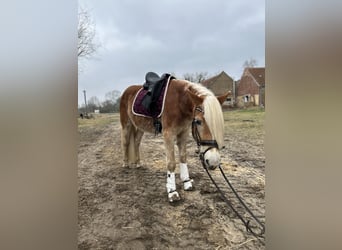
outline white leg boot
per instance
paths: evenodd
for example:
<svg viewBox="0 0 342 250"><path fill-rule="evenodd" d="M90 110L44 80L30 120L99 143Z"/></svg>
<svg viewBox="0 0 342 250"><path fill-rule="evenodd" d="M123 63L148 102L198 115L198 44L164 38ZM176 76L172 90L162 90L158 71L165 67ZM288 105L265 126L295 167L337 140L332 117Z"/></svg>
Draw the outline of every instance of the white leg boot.
<svg viewBox="0 0 342 250"><path fill-rule="evenodd" d="M177 191L176 190L175 174L176 173L167 171L167 180L166 187L167 189L169 202L172 202L180 200L180 197Z"/></svg>
<svg viewBox="0 0 342 250"><path fill-rule="evenodd" d="M180 163L180 176L182 183L183 181L184 189L185 191L189 191L193 189L193 188L192 184L193 180L189 178L189 174L187 164L185 163Z"/></svg>

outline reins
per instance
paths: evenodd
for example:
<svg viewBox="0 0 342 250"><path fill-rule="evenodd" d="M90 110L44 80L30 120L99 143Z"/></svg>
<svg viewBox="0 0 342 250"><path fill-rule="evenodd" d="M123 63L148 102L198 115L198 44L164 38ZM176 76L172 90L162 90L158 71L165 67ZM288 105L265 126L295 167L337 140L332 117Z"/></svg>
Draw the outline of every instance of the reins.
<svg viewBox="0 0 342 250"><path fill-rule="evenodd" d="M200 156L201 162L203 167L207 173L210 179L217 189L221 195L221 196L225 202L233 211L243 223L246 227L246 231L251 233L256 237L264 237L263 235L265 232L265 225L263 225L260 221L252 212L247 206L241 198L237 192L231 184L226 176L223 171L220 165L219 166L220 171L230 188L233 192L235 196L239 201L240 203L246 210L260 227L260 232L255 232L252 228L250 224L250 220L245 220L242 216L235 208L225 195L221 189L217 184L211 175L209 171L204 162L204 157L201 153Z"/></svg>
<svg viewBox="0 0 342 250"><path fill-rule="evenodd" d="M197 152L198 152L203 167L207 173L210 179L217 189L221 195L226 204L230 207L241 221L242 221L246 228L246 231L252 233L256 237L264 237L263 235L265 232L265 227L259 219L254 215L241 198L237 192L231 184L226 176L223 171L220 164L219 167L220 171L229 187L233 192L235 196L248 213L254 220L259 227L260 231L259 233L254 231L250 224L250 220L246 221L224 194L220 187L217 184L211 175L206 164L204 156L206 152L213 148L218 148L218 144L217 144L216 140L202 140L199 133L197 126L200 125L199 121L193 118L192 125L192 135L197 144L198 148ZM204 152L200 152L200 146L209 146ZM203 112L203 111L200 107L196 107L194 111Z"/></svg>

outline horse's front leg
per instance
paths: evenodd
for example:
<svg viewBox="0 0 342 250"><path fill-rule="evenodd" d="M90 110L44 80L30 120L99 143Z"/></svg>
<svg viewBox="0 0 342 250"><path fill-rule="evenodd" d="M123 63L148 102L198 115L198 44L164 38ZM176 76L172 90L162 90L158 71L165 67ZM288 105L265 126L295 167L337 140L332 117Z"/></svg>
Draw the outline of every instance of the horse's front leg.
<svg viewBox="0 0 342 250"><path fill-rule="evenodd" d="M170 131L166 130L163 131L163 132L166 151L167 159L167 170L168 168L167 175L167 181L166 185L168 196L169 202L172 202L180 200L180 196L176 190L175 171L176 164L175 160L174 147L174 137Z"/></svg>
<svg viewBox="0 0 342 250"><path fill-rule="evenodd" d="M177 145L179 150L180 170L180 178L183 183L183 187L185 191L189 191L193 190L193 186L192 184L193 180L189 178L189 173L186 161L187 161L186 142L189 133L188 130L186 130L177 136Z"/></svg>

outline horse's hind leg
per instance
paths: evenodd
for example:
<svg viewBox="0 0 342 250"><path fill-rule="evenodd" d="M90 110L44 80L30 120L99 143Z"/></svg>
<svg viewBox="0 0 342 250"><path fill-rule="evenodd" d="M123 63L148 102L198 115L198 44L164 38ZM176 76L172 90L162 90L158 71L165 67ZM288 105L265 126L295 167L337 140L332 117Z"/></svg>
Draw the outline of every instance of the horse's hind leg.
<svg viewBox="0 0 342 250"><path fill-rule="evenodd" d="M130 121L126 121L128 122L122 126L121 139L122 145L122 149L124 156L124 166L126 166L126 167L134 163L135 163L135 144L134 140L135 136L135 129L133 125Z"/></svg>
<svg viewBox="0 0 342 250"><path fill-rule="evenodd" d="M135 161L138 167L139 165L140 167L140 145L144 132L138 129L137 128L135 135L135 155L136 159Z"/></svg>
<svg viewBox="0 0 342 250"><path fill-rule="evenodd" d="M186 145L186 141L188 137L188 130L187 130L177 135L177 145L179 150L180 170L180 178L183 183L184 190L187 191L193 190L193 188L192 183L193 181L194 180L190 179L187 165L186 161L187 161Z"/></svg>
<svg viewBox="0 0 342 250"><path fill-rule="evenodd" d="M124 160L124 166L127 167L128 165L129 143L130 133L130 129L128 125L124 126L123 125L121 132L121 142L122 150L124 157L123 162Z"/></svg>
<svg viewBox="0 0 342 250"><path fill-rule="evenodd" d="M168 196L169 202L172 202L180 200L180 196L176 190L175 171L176 163L175 164L174 145L174 137L170 131L166 130L163 131L165 145L166 149L167 159L167 170L168 168L167 175L167 181L166 185Z"/></svg>

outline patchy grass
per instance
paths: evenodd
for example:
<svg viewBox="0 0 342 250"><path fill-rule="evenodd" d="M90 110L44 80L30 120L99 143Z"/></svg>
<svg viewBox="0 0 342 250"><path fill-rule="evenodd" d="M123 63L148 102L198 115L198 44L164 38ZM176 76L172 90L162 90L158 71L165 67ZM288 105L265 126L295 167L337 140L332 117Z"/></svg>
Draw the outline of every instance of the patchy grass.
<svg viewBox="0 0 342 250"><path fill-rule="evenodd" d="M78 118L78 128L80 129L94 127L101 127L101 128L109 124L120 121L119 120L119 114L117 113L113 113L115 114L93 114L94 118L88 119L84 119Z"/></svg>
<svg viewBox="0 0 342 250"><path fill-rule="evenodd" d="M265 111L264 109L258 108L253 107L253 108L239 110L227 111L224 112L225 128L225 134L240 134L244 136L256 138L257 137L264 136L265 130L264 132Z"/></svg>
<svg viewBox="0 0 342 250"><path fill-rule="evenodd" d="M265 110L257 107L252 108L230 111L225 111L223 112L225 124L225 130L227 134L234 133L243 133L252 134L257 132L257 134L264 133ZM119 122L119 113L112 114L95 114L93 119L84 119L78 118L78 126L79 132L89 129L94 130L99 129L103 129L105 126Z"/></svg>
<svg viewBox="0 0 342 250"><path fill-rule="evenodd" d="M78 118L78 128L80 139L79 137L81 143L84 143L80 146L87 146L88 144L93 142L96 138L98 136L102 133L103 129L107 126L113 125L114 127L114 124L119 122L119 113L115 113L113 114L94 114L94 118L88 119L84 119Z"/></svg>
<svg viewBox="0 0 342 250"><path fill-rule="evenodd" d="M225 123L225 135L230 136L236 137L240 139L245 138L249 140L259 139L257 140L263 139L265 132L264 128L265 114L265 110L257 107L253 107L251 108L238 110L228 111L223 112ZM85 142L89 143L94 141L95 137L100 134L103 129L107 126L113 124L113 125L119 122L119 113L112 114L95 114L93 119L84 119L78 118L78 128L81 139Z"/></svg>

